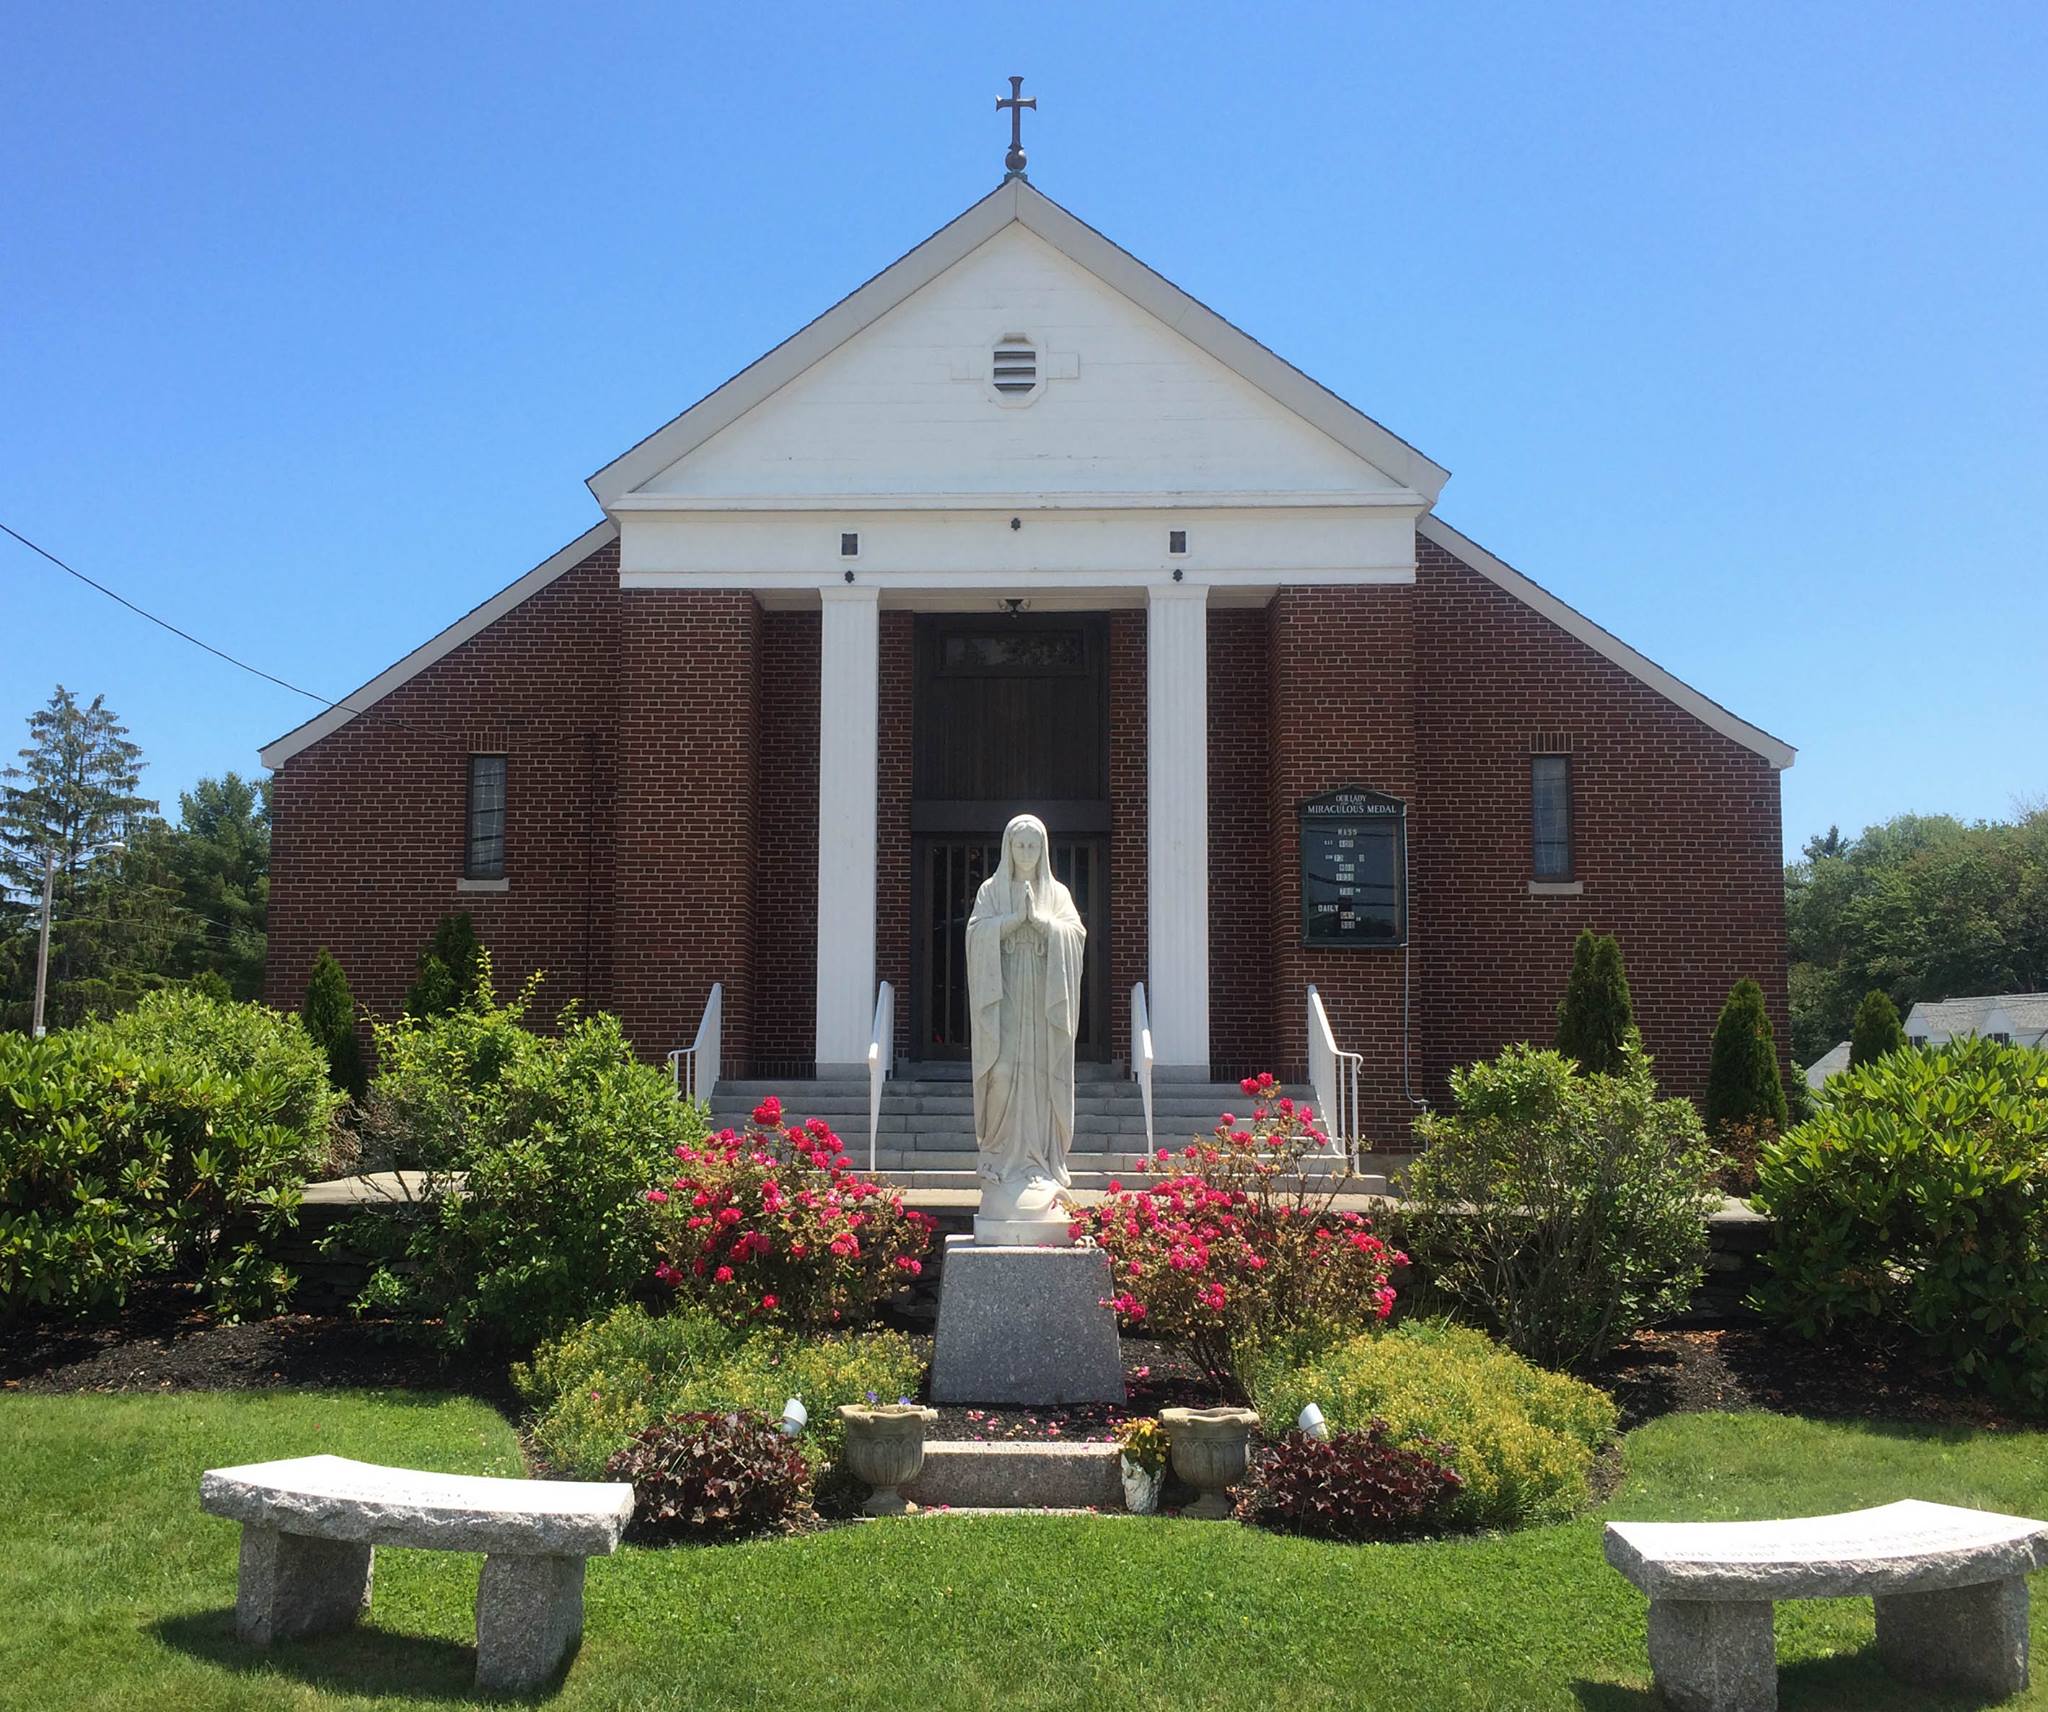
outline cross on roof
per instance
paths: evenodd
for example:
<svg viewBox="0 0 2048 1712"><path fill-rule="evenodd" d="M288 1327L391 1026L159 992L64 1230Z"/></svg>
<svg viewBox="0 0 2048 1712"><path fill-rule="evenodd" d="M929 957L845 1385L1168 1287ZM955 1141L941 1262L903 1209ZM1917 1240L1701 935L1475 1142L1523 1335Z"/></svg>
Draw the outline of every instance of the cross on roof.
<svg viewBox="0 0 2048 1712"><path fill-rule="evenodd" d="M998 111L1010 110L1012 129L1011 143L1005 158L1006 177L1023 177L1025 172L1026 157L1021 144L1021 127L1022 109L1036 109L1036 97L1026 98L1021 96L1022 76L1010 76L1011 94L1006 98L999 97L996 104Z"/></svg>

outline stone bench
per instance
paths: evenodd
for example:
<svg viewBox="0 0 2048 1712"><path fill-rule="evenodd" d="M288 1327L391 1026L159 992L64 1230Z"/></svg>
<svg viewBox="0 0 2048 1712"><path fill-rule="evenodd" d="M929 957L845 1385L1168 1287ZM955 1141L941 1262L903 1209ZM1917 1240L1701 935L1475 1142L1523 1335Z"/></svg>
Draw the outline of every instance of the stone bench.
<svg viewBox="0 0 2048 1712"><path fill-rule="evenodd" d="M242 1524L237 1597L237 1636L252 1645L345 1629L369 1608L376 1545L485 1553L476 1604L478 1647L476 1686L481 1692L527 1691L547 1683L582 1634L585 1559L613 1552L633 1511L632 1486L450 1475L363 1463L331 1454L208 1470L201 1481L202 1509Z"/></svg>
<svg viewBox="0 0 2048 1712"><path fill-rule="evenodd" d="M1653 1676L1666 1701L1683 1712L1773 1712L1777 1704L1772 1605L1777 1599L1867 1596L1874 1600L1878 1649L1889 1671L1910 1680L2005 1698L2028 1682L2028 1573L2048 1562L2048 1523L1995 1513L1907 1500L1843 1515L1740 1523L1608 1523L1604 1534L1608 1563L1649 1596L1648 1647Z"/></svg>

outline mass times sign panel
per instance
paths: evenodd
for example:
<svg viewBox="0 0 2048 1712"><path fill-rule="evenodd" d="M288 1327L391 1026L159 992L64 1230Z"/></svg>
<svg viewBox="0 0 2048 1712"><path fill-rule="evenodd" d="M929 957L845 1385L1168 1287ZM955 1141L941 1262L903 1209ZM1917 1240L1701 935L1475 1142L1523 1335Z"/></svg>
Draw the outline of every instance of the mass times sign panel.
<svg viewBox="0 0 2048 1712"><path fill-rule="evenodd" d="M1346 788L1307 799L1299 807L1304 944L1311 946L1396 946L1406 943L1407 919L1404 800L1362 788Z"/></svg>

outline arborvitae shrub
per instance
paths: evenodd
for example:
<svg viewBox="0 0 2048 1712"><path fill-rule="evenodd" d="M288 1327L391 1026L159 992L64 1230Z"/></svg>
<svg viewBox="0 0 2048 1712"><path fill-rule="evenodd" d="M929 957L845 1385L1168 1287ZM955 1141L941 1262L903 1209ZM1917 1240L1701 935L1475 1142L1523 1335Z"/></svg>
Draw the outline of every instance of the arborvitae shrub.
<svg viewBox="0 0 2048 1712"><path fill-rule="evenodd" d="M302 1016L307 1032L327 1056L330 1085L359 1102L366 1087L366 1071L359 1039L355 1027L355 1003L343 969L337 959L324 947L317 955L309 980Z"/></svg>
<svg viewBox="0 0 2048 1712"><path fill-rule="evenodd" d="M419 959L415 981L408 990L402 1009L407 1017L426 1018L448 1014L468 1002L478 990L483 950L469 912L444 914Z"/></svg>
<svg viewBox="0 0 2048 1712"><path fill-rule="evenodd" d="M1856 1068L1904 1048L1906 1044L1904 1029L1896 1008L1889 996L1882 989L1874 989L1867 993L1855 1013L1851 1037L1850 1068Z"/></svg>
<svg viewBox="0 0 2048 1712"><path fill-rule="evenodd" d="M1557 1051L1574 1060L1587 1073L1617 1073L1622 1067L1624 1050L1635 1033L1631 996L1619 943L1613 935L1597 935L1589 928L1582 931L1575 943L1572 971L1558 1013Z"/></svg>
<svg viewBox="0 0 2048 1712"><path fill-rule="evenodd" d="M1772 1030L1759 984L1748 978L1736 983L1723 1007L1712 1038L1705 1115L1710 1135L1728 1125L1767 1121L1781 1130L1786 1126L1787 1107Z"/></svg>

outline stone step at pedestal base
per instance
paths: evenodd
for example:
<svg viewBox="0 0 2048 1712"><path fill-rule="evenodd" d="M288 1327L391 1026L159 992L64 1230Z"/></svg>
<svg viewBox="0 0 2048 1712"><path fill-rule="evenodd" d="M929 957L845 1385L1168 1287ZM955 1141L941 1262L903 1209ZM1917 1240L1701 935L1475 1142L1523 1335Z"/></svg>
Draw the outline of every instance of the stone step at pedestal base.
<svg viewBox="0 0 2048 1712"><path fill-rule="evenodd" d="M1125 1511L1118 1447L1114 1444L1022 1442L932 1441L925 1445L925 1464L917 1479L901 1488L904 1498L926 1508L994 1510L1027 1509Z"/></svg>

